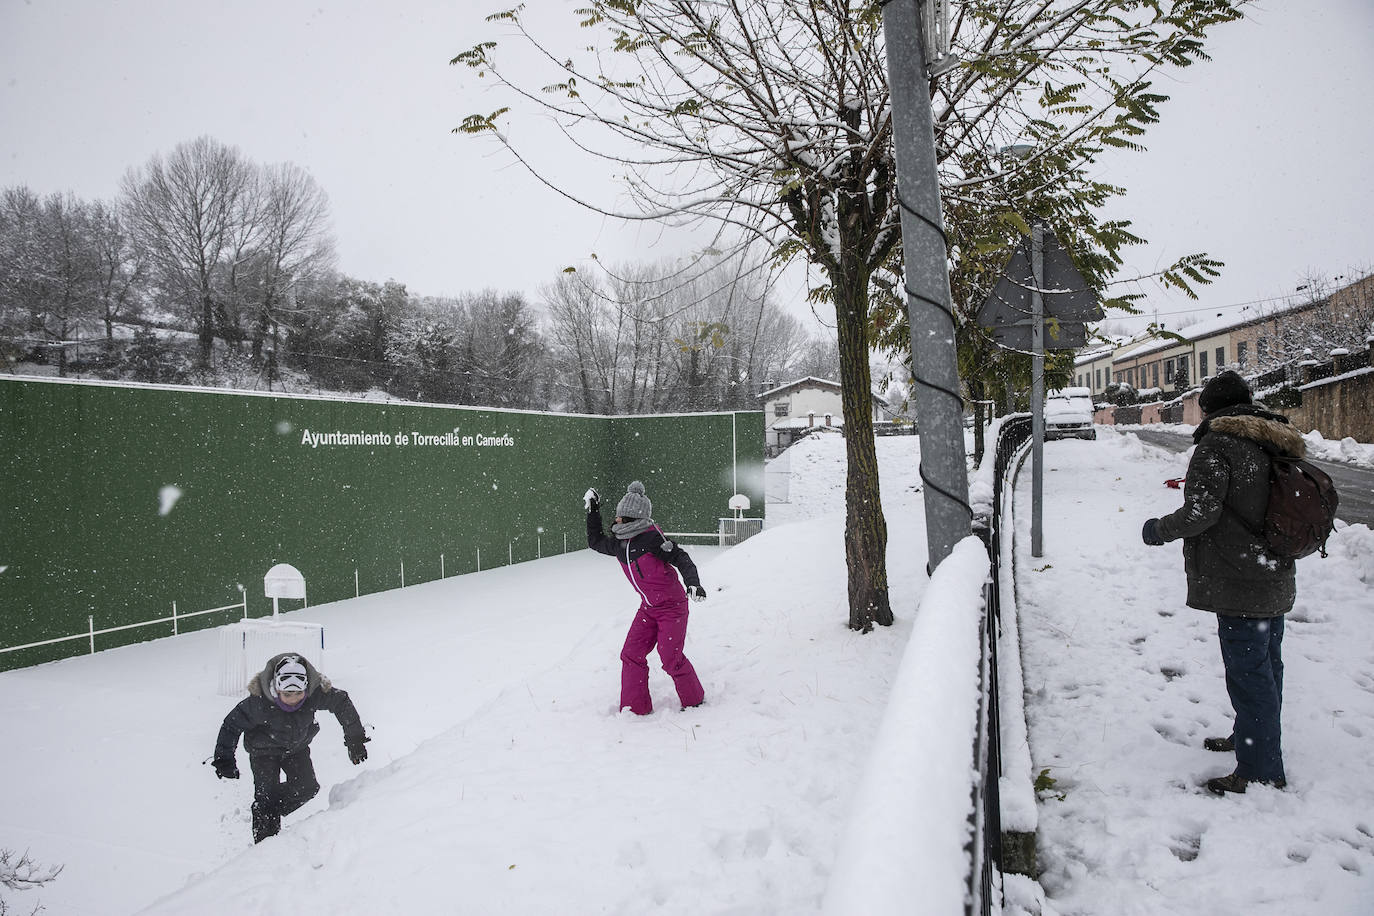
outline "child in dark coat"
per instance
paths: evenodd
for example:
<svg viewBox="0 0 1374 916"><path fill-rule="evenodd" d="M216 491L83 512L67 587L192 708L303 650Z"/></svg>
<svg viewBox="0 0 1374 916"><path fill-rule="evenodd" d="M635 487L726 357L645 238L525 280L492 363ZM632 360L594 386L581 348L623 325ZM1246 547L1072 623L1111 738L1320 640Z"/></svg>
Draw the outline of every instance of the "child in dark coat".
<svg viewBox="0 0 1374 916"><path fill-rule="evenodd" d="M334 714L342 728L349 759L355 766L367 759L366 736L360 718L347 692L334 687L305 657L291 652L273 656L247 686L250 695L235 706L223 721L214 750L213 765L218 778L239 779L235 756L240 734L248 754L254 781L254 800L252 804L252 831L255 844L279 832L281 817L298 809L319 792L308 746L320 729L314 714L322 708Z"/></svg>
<svg viewBox="0 0 1374 916"><path fill-rule="evenodd" d="M649 715L653 709L649 690L647 655L656 645L662 666L672 678L683 708L701 705L705 694L694 668L683 652L689 613L686 599L704 600L706 596L693 561L682 548L671 541L651 519L652 506L642 483L634 480L618 504L610 538L603 532L599 495L593 488L585 493L588 547L618 559L626 577L642 599L622 649L621 709L628 708L637 715Z"/></svg>

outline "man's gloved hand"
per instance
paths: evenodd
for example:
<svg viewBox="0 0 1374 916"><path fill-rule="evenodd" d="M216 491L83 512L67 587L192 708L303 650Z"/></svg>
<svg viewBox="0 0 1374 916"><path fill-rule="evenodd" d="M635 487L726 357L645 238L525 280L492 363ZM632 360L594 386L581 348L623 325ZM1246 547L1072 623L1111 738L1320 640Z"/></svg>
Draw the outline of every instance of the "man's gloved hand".
<svg viewBox="0 0 1374 916"><path fill-rule="evenodd" d="M1158 529L1158 518L1152 518L1145 521L1142 530L1142 539L1145 544L1151 546L1161 546L1165 543L1159 534Z"/></svg>
<svg viewBox="0 0 1374 916"><path fill-rule="evenodd" d="M233 758L216 758L211 762L218 778L223 779L236 779L240 778L240 773L237 767L236 762Z"/></svg>
<svg viewBox="0 0 1374 916"><path fill-rule="evenodd" d="M584 495L584 507L589 514L600 510L600 499L598 491L593 488L589 488Z"/></svg>
<svg viewBox="0 0 1374 916"><path fill-rule="evenodd" d="M701 586L695 585L690 585L686 587L686 594L694 601L701 601L706 600L707 594Z"/></svg>
<svg viewBox="0 0 1374 916"><path fill-rule="evenodd" d="M367 759L368 754L364 744L372 739L365 736L359 737L349 738L345 739L345 744L350 762L355 765L359 765Z"/></svg>

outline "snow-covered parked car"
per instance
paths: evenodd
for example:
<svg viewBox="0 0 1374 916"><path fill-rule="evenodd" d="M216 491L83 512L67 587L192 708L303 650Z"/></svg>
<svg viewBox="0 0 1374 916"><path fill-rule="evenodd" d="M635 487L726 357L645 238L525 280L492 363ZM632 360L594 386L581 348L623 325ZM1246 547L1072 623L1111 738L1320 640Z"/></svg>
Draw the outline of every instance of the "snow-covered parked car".
<svg viewBox="0 0 1374 916"><path fill-rule="evenodd" d="M1070 437L1088 439L1096 439L1096 434L1093 424L1093 405L1090 388L1085 387L1070 387L1048 392L1045 399L1044 416L1045 439L1050 440Z"/></svg>

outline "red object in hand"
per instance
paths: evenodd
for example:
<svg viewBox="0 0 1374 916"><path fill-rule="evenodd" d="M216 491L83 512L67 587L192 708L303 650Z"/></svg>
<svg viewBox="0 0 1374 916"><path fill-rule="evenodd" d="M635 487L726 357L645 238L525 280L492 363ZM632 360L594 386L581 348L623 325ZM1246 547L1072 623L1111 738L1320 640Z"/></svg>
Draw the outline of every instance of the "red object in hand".
<svg viewBox="0 0 1374 916"><path fill-rule="evenodd" d="M1169 488L1178 489L1183 485L1186 478L1182 477L1179 478L1169 479L1164 482L1164 485Z"/></svg>

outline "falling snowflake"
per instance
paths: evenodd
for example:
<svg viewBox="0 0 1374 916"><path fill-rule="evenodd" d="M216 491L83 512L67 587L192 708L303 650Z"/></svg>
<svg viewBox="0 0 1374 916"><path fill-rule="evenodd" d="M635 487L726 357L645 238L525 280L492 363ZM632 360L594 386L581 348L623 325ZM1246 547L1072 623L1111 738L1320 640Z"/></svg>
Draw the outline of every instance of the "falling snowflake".
<svg viewBox="0 0 1374 916"><path fill-rule="evenodd" d="M178 487L174 485L166 485L159 490L159 515L164 517L168 515L184 492Z"/></svg>

